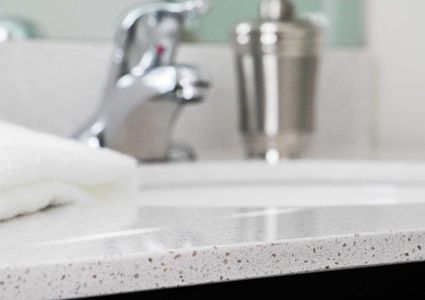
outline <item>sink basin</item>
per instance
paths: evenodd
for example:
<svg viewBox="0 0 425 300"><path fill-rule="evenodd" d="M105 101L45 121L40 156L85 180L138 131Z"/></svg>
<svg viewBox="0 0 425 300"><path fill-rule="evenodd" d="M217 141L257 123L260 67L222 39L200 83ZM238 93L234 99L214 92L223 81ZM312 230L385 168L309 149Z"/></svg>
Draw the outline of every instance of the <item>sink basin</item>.
<svg viewBox="0 0 425 300"><path fill-rule="evenodd" d="M287 162L276 165L269 165L261 162L209 164L141 167L141 196L145 205L164 206L176 205L183 206L222 207L251 207L266 206L289 207L300 207L386 205L417 203L425 202L425 168L418 163L336 162L327 162L302 161L298 162Z"/></svg>

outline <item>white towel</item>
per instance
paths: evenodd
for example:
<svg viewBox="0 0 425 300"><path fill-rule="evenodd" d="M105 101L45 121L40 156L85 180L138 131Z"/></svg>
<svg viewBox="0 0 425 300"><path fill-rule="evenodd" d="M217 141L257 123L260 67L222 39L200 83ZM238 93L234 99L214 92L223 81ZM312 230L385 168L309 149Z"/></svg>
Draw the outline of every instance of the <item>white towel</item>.
<svg viewBox="0 0 425 300"><path fill-rule="evenodd" d="M37 132L18 126L0 122L0 221L35 212L50 206L81 201L89 201L95 198L100 198L109 194L121 195L128 198L136 188L137 174L136 160L106 149L98 150L92 149L74 141Z"/></svg>

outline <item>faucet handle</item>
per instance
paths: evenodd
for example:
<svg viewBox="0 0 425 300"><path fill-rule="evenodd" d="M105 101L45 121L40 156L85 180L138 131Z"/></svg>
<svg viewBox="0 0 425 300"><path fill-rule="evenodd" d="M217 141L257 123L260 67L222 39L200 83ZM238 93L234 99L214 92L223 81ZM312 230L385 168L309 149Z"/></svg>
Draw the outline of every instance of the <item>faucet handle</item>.
<svg viewBox="0 0 425 300"><path fill-rule="evenodd" d="M144 75L152 69L159 66L173 64L177 46L181 39L185 19L190 18L196 18L206 15L210 10L211 6L209 0L191 0L186 2L170 3L165 2L145 4L130 10L124 17L119 27L116 37L116 47L113 54L113 61L115 68L113 75L117 81L122 76L130 74L139 77Z"/></svg>

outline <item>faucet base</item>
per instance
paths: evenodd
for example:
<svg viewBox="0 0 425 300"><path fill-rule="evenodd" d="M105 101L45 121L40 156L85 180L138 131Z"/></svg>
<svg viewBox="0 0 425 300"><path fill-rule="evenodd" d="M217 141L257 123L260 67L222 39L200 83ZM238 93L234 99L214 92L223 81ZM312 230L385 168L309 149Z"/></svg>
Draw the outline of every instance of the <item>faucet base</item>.
<svg viewBox="0 0 425 300"><path fill-rule="evenodd" d="M139 162L144 164L147 163L154 163L177 162L191 162L196 160L197 158L194 149L188 145L183 144L179 143L173 143L169 148L167 152L167 156L163 159L148 159L150 160L142 159L138 159Z"/></svg>

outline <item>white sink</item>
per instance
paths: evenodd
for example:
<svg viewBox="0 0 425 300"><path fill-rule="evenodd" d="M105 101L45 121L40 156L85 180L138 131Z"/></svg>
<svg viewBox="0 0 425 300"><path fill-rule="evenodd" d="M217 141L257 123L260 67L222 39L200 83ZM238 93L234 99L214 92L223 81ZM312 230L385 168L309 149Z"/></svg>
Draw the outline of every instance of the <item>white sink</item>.
<svg viewBox="0 0 425 300"><path fill-rule="evenodd" d="M191 165L157 166L141 166L141 200L145 205L172 206L243 207L273 206L282 207L352 206L405 204L425 202L425 164L411 163L357 162L332 162L301 161L297 162L287 162L276 165L269 165L261 162L215 163L206 163Z"/></svg>

